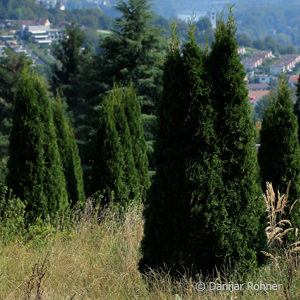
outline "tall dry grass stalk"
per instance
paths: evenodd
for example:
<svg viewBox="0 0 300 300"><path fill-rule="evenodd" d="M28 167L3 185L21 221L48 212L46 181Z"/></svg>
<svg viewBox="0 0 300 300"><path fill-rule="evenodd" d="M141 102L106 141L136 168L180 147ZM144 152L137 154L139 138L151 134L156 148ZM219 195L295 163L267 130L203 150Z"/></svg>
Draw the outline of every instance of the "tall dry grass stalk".
<svg viewBox="0 0 300 300"><path fill-rule="evenodd" d="M290 220L287 218L291 216L294 207L298 200L295 201L291 206L289 210L287 205L290 183L287 188L286 194L281 195L278 190L277 199L271 183L267 182L266 184L267 188L264 198L268 220L268 225L266 230L269 252L262 252L272 260L280 275L284 288L285 299L291 299L291 287L298 271L299 274L298 263L298 253L300 250L300 242L298 239L298 228L294 228ZM287 235L289 234L294 231L295 241L291 242L290 243L291 237Z"/></svg>

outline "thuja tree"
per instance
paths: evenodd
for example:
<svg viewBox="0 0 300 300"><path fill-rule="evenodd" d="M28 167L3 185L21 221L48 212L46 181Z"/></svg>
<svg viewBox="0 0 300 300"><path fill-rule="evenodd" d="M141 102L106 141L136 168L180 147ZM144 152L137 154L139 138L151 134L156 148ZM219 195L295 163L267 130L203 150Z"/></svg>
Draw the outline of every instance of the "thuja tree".
<svg viewBox="0 0 300 300"><path fill-rule="evenodd" d="M146 192L150 185L148 166L147 149L144 134L143 126L141 116L141 109L134 89L132 83L129 87L124 90L124 106L131 138L132 148L133 157L137 173L140 190L140 192Z"/></svg>
<svg viewBox="0 0 300 300"><path fill-rule="evenodd" d="M133 148L130 130L128 124L127 118L125 112L125 107L124 102L126 101L124 91L123 89L115 87L113 91L111 92L112 96L114 116L115 125L120 139L121 151L124 157L124 182L128 192L127 200L136 198L139 193L138 182L139 184L137 169L136 171L133 155Z"/></svg>
<svg viewBox="0 0 300 300"><path fill-rule="evenodd" d="M293 112L293 104L287 84L283 76L280 82L280 87L278 91L277 99L273 100L264 114L261 132L261 145L258 154L258 158L260 166L262 181L262 187L265 189L266 182L272 182L274 189L280 191L280 193L285 193L290 181L289 199L288 206L290 207L295 200L300 198L300 151L298 139L298 128L297 119ZM294 208L292 221L294 226L300 226L299 204Z"/></svg>
<svg viewBox="0 0 300 300"><path fill-rule="evenodd" d="M186 191L185 160L188 135L185 124L185 120L188 112L186 81L184 74L184 65L182 60L178 41L173 31L173 37L166 58L164 66L163 85L163 91L162 98L158 107L158 122L157 135L155 145L155 156L156 172L145 205L144 216L145 220L144 235L142 242L142 250L143 256L139 263L140 271L147 271L148 267L155 268L161 268L166 266L174 271L181 269L188 259L188 245L190 230L190 224L189 220L190 210L190 201L187 197Z"/></svg>
<svg viewBox="0 0 300 300"><path fill-rule="evenodd" d="M54 105L53 110L54 121L55 125L57 140L58 147L61 159L67 186L68 195L71 206L74 206L77 202L81 207L84 203L85 197L83 179L83 174L78 149L74 135L73 130L65 118L60 97L58 97Z"/></svg>
<svg viewBox="0 0 300 300"><path fill-rule="evenodd" d="M296 94L297 99L296 100L294 107L294 112L297 117L298 127L298 139L300 142L300 77L299 75L298 80Z"/></svg>
<svg viewBox="0 0 300 300"><path fill-rule="evenodd" d="M220 21L215 34L215 40L208 58L208 68L211 87L211 97L217 117L215 124L215 129L217 133L217 142L222 163L221 168L221 176L224 187L223 195L219 199L219 205L224 211L223 229L218 251L218 265L224 265L246 270L257 265L263 257L259 253L265 246L264 217L264 206L259 178L259 172L255 147L255 131L251 120L248 99L248 93L244 79L246 75L237 50L238 46L235 40L236 29L231 12L227 23Z"/></svg>
<svg viewBox="0 0 300 300"><path fill-rule="evenodd" d="M188 140L186 145L187 149L185 158L186 162L185 169L187 190L185 200L190 203L190 216L191 228L189 234L189 248L186 255L189 259L187 267L193 266L196 271L204 273L212 270L216 266L222 266L223 262L223 252L224 244L228 230L226 203L223 199L223 189L221 175L221 162L219 156L217 137L214 126L217 119L210 96L210 86L207 80L208 76L206 69L207 59L206 55L201 51L196 42L192 27L190 31L190 41L184 46L183 53L183 59L186 79L186 87L189 91L189 110L186 119L186 125L189 133Z"/></svg>
<svg viewBox="0 0 300 300"><path fill-rule="evenodd" d="M94 144L94 159L92 173L92 177L90 189L91 193L100 192L103 197L102 204L106 204L111 201L117 201L122 202L127 200L129 193L124 178L124 169L125 165L121 142L115 123L114 104L114 95L112 91L104 100L101 106L101 109L99 121L98 130Z"/></svg>
<svg viewBox="0 0 300 300"><path fill-rule="evenodd" d="M142 187L148 188L148 175L147 170L143 169L147 166L147 157L145 153L145 141L143 135L141 120L141 116L135 93L132 87L126 88L119 88L115 86L103 103L101 107L101 113L99 125L98 134L95 145L93 176L92 184L91 188L92 192L100 191L107 201L113 200L122 204L125 204L132 200L137 199L140 195Z"/></svg>
<svg viewBox="0 0 300 300"><path fill-rule="evenodd" d="M48 215L53 219L58 211L65 211L68 207L66 185L57 144L50 100L47 96L45 88L38 79L36 75L23 70L16 96L14 119L10 139L9 151L10 155L8 166L7 184L13 190L14 194L25 202L29 222L40 216L45 219Z"/></svg>
<svg viewBox="0 0 300 300"><path fill-rule="evenodd" d="M6 57L1 57L0 64L0 131L0 182L4 182L7 174L7 166L9 146L9 137L12 124L13 115L15 99L15 95L19 79L21 75L23 68L30 65L30 60L24 55L19 55L13 52L8 49L5 50Z"/></svg>

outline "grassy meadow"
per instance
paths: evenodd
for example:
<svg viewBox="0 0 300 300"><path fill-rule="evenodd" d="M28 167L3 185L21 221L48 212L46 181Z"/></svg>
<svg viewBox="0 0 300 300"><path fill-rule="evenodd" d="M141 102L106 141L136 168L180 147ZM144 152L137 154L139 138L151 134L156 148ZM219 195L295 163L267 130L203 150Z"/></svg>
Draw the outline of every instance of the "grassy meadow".
<svg viewBox="0 0 300 300"><path fill-rule="evenodd" d="M0 299L110 299L175 299L295 299L300 299L300 270L297 266L294 253L297 253L297 244L292 248L287 247L280 255L275 251L269 253L270 259L269 263L255 272L249 272L247 280L241 281L242 274L237 271L232 272L228 271L226 276L221 278L217 270L215 278L203 278L199 274L199 279L194 281L186 274L182 274L176 282L172 282L167 270L152 271L147 275L141 275L138 270L138 262L141 254L139 249L143 233L142 205L136 202L121 212L115 208L109 208L99 216L89 200L84 213L79 219L74 215L73 225L63 227L58 224L57 229L45 228L33 238L24 242L20 236L9 242L0 242ZM228 284L245 283L244 288L236 291L226 290L217 291L207 288L203 291L197 290L201 287L200 282L205 282L208 288L210 282ZM256 284L264 283L271 284L282 284L277 291L247 289L247 281ZM274 241L281 238L284 231L276 229L272 231L272 222L268 229L269 241ZM273 197L273 201L265 201L271 210L275 196L270 194L266 199ZM272 215L272 221L276 228L280 225L276 220L276 215ZM284 198L280 202L284 204Z"/></svg>

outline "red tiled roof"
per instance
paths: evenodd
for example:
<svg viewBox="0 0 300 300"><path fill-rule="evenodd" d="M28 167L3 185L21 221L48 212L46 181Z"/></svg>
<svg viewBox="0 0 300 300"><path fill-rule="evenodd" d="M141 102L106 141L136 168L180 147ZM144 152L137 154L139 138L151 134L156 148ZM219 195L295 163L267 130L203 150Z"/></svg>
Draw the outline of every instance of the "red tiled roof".
<svg viewBox="0 0 300 300"><path fill-rule="evenodd" d="M248 97L252 99L255 98L257 100L261 100L264 96L269 95L270 91L268 90L262 90L258 91L249 91L248 96Z"/></svg>
<svg viewBox="0 0 300 300"><path fill-rule="evenodd" d="M299 75L292 75L290 76L289 77L289 82L295 84L299 83L298 82Z"/></svg>

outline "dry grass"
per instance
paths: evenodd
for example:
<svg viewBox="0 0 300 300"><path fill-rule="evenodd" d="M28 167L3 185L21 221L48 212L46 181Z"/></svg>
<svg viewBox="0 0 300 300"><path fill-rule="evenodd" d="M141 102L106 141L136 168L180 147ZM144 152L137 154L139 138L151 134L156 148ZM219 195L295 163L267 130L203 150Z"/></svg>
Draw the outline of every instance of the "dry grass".
<svg viewBox="0 0 300 300"><path fill-rule="evenodd" d="M95 220L92 206L88 206L84 217L77 225L75 229L69 232L59 232L49 238L49 242L39 245L16 243L0 247L0 299L53 299L57 300L64 299L151 299L170 299L175 300L194 299L284 299L286 296L283 290L277 291L256 291L248 290L229 292L231 291L212 291L206 290L202 292L196 290L194 281L184 275L180 281L174 283L166 272L151 272L147 277L143 277L138 271L137 266L140 256L139 249L143 233L142 206L138 204L134 204L125 212L121 215L111 208L103 215L100 224ZM251 281L255 283L263 282L268 283L281 283L281 275L273 262L251 276ZM300 299L300 293L297 289L300 285L299 270L295 270L290 293L294 293L295 299ZM231 281L238 283L238 273ZM218 281L224 283L226 278ZM206 282L215 281L207 279ZM151 288L147 284L151 282Z"/></svg>
<svg viewBox="0 0 300 300"><path fill-rule="evenodd" d="M286 299L291 299L292 296L291 289L293 282L299 274L299 262L298 253L300 250L300 242L298 239L298 228L294 228L290 220L288 219L291 215L294 207L298 200L293 203L290 208L288 214L286 214L290 184L287 189L286 194L282 195L281 196L279 191L276 199L272 184L267 182L267 189L264 197L268 219L268 224L266 231L268 242L269 252L262 252L272 260L275 267L280 275L281 281L283 284L283 290ZM295 240L291 242L291 236L287 236L294 232Z"/></svg>

